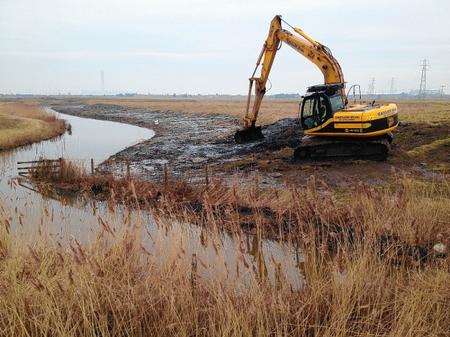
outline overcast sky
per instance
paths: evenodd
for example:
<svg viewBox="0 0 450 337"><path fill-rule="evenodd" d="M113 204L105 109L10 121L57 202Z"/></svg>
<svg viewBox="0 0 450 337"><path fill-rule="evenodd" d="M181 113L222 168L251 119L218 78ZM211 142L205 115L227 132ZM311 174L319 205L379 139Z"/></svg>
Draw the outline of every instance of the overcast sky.
<svg viewBox="0 0 450 337"><path fill-rule="evenodd" d="M292 25L301 27L316 39L329 47L342 66L346 81L351 84L359 82L364 90L373 76L377 92L389 90L390 80L394 76L396 90L417 89L420 78L420 60L429 59L428 88L436 89L445 84L450 92L450 0L379 0L375 1L355 0L274 0L270 1L254 0L185 0L0 0L0 93L13 92L48 93L62 92L83 93L101 89L100 70L104 71L107 92L176 93L246 93L249 77L273 16L280 13ZM321 74L315 67L284 44L275 62L271 73L272 93L288 92L301 94L309 85L323 82Z"/></svg>

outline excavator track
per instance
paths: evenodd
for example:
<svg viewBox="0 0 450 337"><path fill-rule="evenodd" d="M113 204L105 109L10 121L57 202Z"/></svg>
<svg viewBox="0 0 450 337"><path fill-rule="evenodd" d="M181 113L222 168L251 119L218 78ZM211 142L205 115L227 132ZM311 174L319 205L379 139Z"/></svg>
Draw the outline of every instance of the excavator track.
<svg viewBox="0 0 450 337"><path fill-rule="evenodd" d="M359 159L379 161L383 161L386 160L391 149L392 135L388 134L387 136L381 138L366 140L335 139L333 138L329 139L306 136L302 138L300 146L296 148L294 155L294 159L298 161L319 160Z"/></svg>

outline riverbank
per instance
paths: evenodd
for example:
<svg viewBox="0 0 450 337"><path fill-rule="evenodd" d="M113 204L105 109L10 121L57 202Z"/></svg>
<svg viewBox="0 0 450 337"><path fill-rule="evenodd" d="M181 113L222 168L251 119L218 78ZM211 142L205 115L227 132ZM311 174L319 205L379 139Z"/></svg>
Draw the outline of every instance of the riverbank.
<svg viewBox="0 0 450 337"><path fill-rule="evenodd" d="M53 176L44 170L36 176L42 185L42 193L57 200L61 194L87 197L81 201L81 215L71 208L68 200L61 201L63 208L43 206L42 210L27 220L23 215L34 202L17 205L20 201L14 194L12 208L0 207L0 331L19 336L38 336L49 334L56 336L189 335L218 336L228 335L249 336L326 336L330 335L353 336L369 335L388 336L445 335L448 324L449 244L448 208L450 195L448 183L438 171L424 179L409 176L397 166L390 172L390 183L375 184L369 179L354 181L343 190L320 179L319 167L332 171L350 169L340 175L353 174L351 168L367 169L371 163L356 161L344 167L342 163L314 165L305 184L285 181L281 188L263 183L263 177L230 183L211 172L209 165L199 165L197 179L184 180L171 174L171 162L160 162L161 175L151 180L142 181L136 169L144 159L130 155L137 149L160 149L165 143L156 139L141 143L124 150L122 179L108 175L112 166L107 162L96 175L85 174L78 166ZM185 114L153 112L101 105L93 115L93 107L72 107L100 119L121 119L153 128L164 137L177 137L182 128L172 128L190 121ZM224 119L198 116L198 129L187 123L188 135L179 135L183 151L196 146L203 148L216 134L218 119L231 131L234 124ZM102 133L105 142L98 148L104 149L128 125L119 125L117 129ZM273 178L282 179L290 172L305 175L305 166L287 162L289 168ZM63 230L75 228L79 217L79 232L75 235ZM15 229L34 230L30 235L19 235ZM93 120L82 121L99 133ZM442 148L438 146L420 154L426 156ZM180 151L171 145L175 155L169 158L178 159ZM87 143L88 153L98 146ZM260 155L269 156L278 152L264 151ZM87 232L91 240L81 240ZM49 230L56 221L58 228ZM250 151L244 158L253 158Z"/></svg>
<svg viewBox="0 0 450 337"><path fill-rule="evenodd" d="M302 241L306 231L313 229L320 237L322 248L332 254L343 244L352 246L355 234L365 238L368 232L376 233L375 243L380 248L380 255L384 255L386 247L396 247L400 258L420 263L432 262L438 256L445 258L447 253L441 254L435 251L435 245L440 244L447 248L450 232L450 226L444 226L448 213L447 205L450 199L450 187L446 181L423 183L397 174L393 185L373 187L362 182L339 193L324 182L311 177L306 186L286 185L283 190L262 187L259 183L227 185L224 181L205 175L202 182L189 182L166 175L162 181L146 181L130 175L120 178L102 173L91 174L76 164L62 160L57 171L46 163L31 168L29 177L41 193L54 198L72 198L80 196L108 203L112 207L119 205L147 211L152 214L208 228L212 227L233 233L244 233L282 242ZM393 205L401 205L408 218L396 214L397 209ZM386 218L380 223L367 220L382 215ZM396 226L389 225L396 218Z"/></svg>
<svg viewBox="0 0 450 337"><path fill-rule="evenodd" d="M151 140L126 149L113 156L101 167L109 172L120 173L125 165L129 166L132 172L147 180L158 179L162 176L165 164L175 176L187 179L199 179L204 173L205 165L210 170L210 174L232 181L245 181L257 179L264 185L281 187L286 183L305 184L311 174L335 187L344 188L358 181L380 184L390 183L393 170L422 180L444 179L449 172L450 166L447 154L450 141L448 131L450 127L450 102L398 102L401 123L396 133L392 154L386 162L378 162L355 160L342 161L293 163L292 159L294 148L298 145L301 135L295 115L298 107L294 102L276 101L264 102L262 115L268 123L263 130L266 138L260 142L238 145L233 142L233 134L240 126L238 115L243 102L159 101L108 99L89 99L70 101L62 100L48 102L58 111L84 117L117 121L151 128L156 131L156 136Z"/></svg>
<svg viewBox="0 0 450 337"><path fill-rule="evenodd" d="M26 102L28 103L14 102L0 102L0 151L14 148L53 138L62 134L66 131L67 127L66 123L62 120L51 114L45 111L45 109L36 103Z"/></svg>
<svg viewBox="0 0 450 337"><path fill-rule="evenodd" d="M288 146L293 147L298 146L301 134L298 121L292 118L280 120L262 129L265 137L262 141L245 144L236 144L233 138L234 132L240 128L239 120L235 117L224 115L187 114L182 112L166 111L150 111L146 109L132 109L114 105L97 104L93 105L51 105L57 111L68 114L82 117L122 122L149 128L155 130L155 137L148 141L140 143L121 151L113 156L106 162L101 165L101 169L118 174L123 171L124 164L128 165L133 173L144 179L150 180L161 179L166 165L172 175L178 178L186 178L199 179L204 173L204 169L207 164L212 174L226 176L232 174L231 170L225 170L230 164L251 156L269 151L277 151Z"/></svg>

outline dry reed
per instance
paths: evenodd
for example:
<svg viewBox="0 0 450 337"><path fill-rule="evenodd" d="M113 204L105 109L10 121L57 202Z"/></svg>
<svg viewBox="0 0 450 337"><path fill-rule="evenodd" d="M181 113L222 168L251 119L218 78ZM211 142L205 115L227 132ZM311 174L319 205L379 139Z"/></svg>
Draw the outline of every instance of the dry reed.
<svg viewBox="0 0 450 337"><path fill-rule="evenodd" d="M449 217L450 187L446 181L422 182L399 176L395 185L373 187L362 183L339 195L322 181L318 181L312 176L305 187L288 186L284 191L275 189L261 188L256 184L229 187L220 180L208 178L208 184L195 184L180 180L167 180L160 182L140 181L131 177L117 178L110 174L87 174L85 170L62 159L59 170L50 170L45 162L31 171L31 178L42 192L55 195L85 196L106 201L111 205L119 204L149 210L160 217L176 219L203 226L212 226L234 233L244 232L254 234L260 231L263 237L284 240L288 237L302 242L305 231L314 231L321 244L328 252L335 254L343 243L353 246L358 237L365 239L370 233L375 235L379 252L382 257L394 246L397 259L421 263L434 259L433 246L440 237L450 238L450 226L445 226Z"/></svg>
<svg viewBox="0 0 450 337"><path fill-rule="evenodd" d="M358 200L348 201L345 214L331 197L320 196L317 184L313 182L303 191L297 190L292 197L291 217L299 219L300 228L293 228L287 238L301 236L300 247L304 258L297 270L304 280L303 286L295 291L285 280L284 265L273 266L279 272L271 282L262 268L254 268L255 278L245 286L202 277L197 270L201 268L208 269L201 261L187 257L182 245L173 244L170 249L164 251L164 260L146 250L139 224L124 223L120 231L103 231L95 242L83 245L75 240L65 248L44 235L36 237L28 246L12 232L7 230L6 219L0 219L0 334L6 336L329 336L442 336L448 334L450 301L448 258L436 259L425 265L412 264L406 259L399 259L397 252L402 249L394 243L386 242L384 257L380 256L379 231L387 226L392 233L413 231L411 240L421 240L437 234L429 231L439 230L439 223L447 210L442 210L443 202L448 206L448 187L420 186L405 180L402 191L392 194L364 190ZM351 238L317 230L320 222L328 228L335 223L345 226L348 221L357 222L357 228L364 228L364 232L354 231ZM324 246L324 238L327 234L335 238L337 250L332 255ZM159 226L171 226L159 217ZM211 224L217 220L211 212L209 220ZM210 237L214 235L212 230L202 234ZM427 224L419 223L426 218Z"/></svg>

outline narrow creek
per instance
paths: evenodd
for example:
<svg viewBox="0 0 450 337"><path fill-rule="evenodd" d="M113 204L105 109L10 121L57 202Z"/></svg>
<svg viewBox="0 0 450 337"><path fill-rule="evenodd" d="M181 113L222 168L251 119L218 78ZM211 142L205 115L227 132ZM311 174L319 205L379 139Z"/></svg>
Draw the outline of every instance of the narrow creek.
<svg viewBox="0 0 450 337"><path fill-rule="evenodd" d="M32 190L17 183L17 162L35 160L40 158L55 159L61 157L87 166L91 158L98 164L121 150L145 140L152 138L155 134L152 130L122 123L82 118L58 113L48 109L71 124L72 130L58 138L38 143L10 151L0 152L0 216L6 217L11 224L11 229L18 234L31 239L44 231L56 242L62 242L71 238L86 243L96 238L100 229L99 218L117 228L131 217L143 224L149 237L146 241L146 249L159 256L174 254L174 247L180 247L188 257L195 253L202 262L202 274L225 279L230 279L255 277L252 269L258 268L262 256L269 277L274 277L275 264L281 266L286 279L294 288L302 285L302 278L297 267L301 255L290 245L268 240L258 243L250 236L243 238L239 241L224 232L219 238L220 244L219 249L215 243L205 244L201 239L201 228L187 224L170 224L170 228L164 228L155 222L149 213L130 214L119 209L111 211L103 202L88 202L73 204L67 204L57 200L47 198ZM254 253L256 243L260 251L257 258Z"/></svg>

